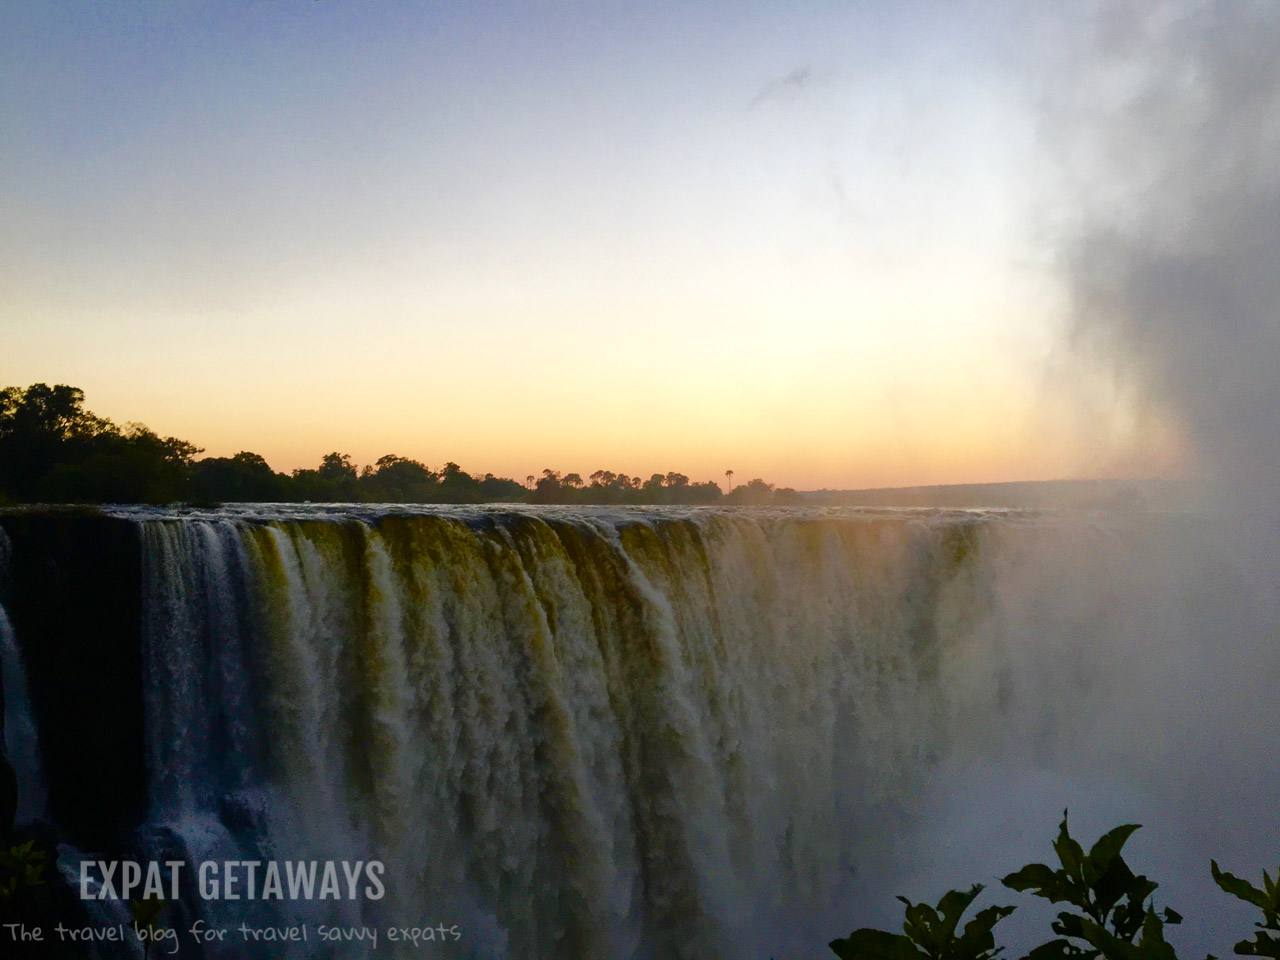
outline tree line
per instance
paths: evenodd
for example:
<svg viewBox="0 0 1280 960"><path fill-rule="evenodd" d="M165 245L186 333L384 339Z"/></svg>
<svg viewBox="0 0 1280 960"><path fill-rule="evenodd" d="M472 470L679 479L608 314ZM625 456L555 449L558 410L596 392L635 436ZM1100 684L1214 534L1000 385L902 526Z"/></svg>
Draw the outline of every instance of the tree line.
<svg viewBox="0 0 1280 960"><path fill-rule="evenodd" d="M204 450L185 440L158 435L139 422L118 425L85 409L83 390L65 385L34 384L26 388L0 386L0 503L108 503L337 502L456 503L523 502L550 504L795 504L802 500L798 492L754 479L725 494L715 482L693 482L682 473L654 474L647 480L600 469L587 478L548 469L521 482L489 473L477 478L452 461L437 470L409 458L391 454L358 468L349 455L333 452L324 456L316 468L277 473L260 454L244 451L229 457L199 457Z"/></svg>
<svg viewBox="0 0 1280 960"><path fill-rule="evenodd" d="M589 483L576 473L565 474L547 468L538 479L532 476L525 479L531 490L529 501L534 503L587 504L681 504L780 505L800 503L802 498L795 490L787 488L778 489L760 478L734 488L728 495L714 481L692 482L688 476L677 472L651 475L647 480L605 470L598 470L587 478Z"/></svg>

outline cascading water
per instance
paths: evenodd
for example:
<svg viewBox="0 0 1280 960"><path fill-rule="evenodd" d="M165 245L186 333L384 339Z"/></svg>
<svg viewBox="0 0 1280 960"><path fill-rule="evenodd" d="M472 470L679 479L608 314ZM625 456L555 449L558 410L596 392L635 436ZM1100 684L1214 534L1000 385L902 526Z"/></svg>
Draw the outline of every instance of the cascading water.
<svg viewBox="0 0 1280 960"><path fill-rule="evenodd" d="M953 857L928 876L929 839L947 835L929 796L981 798L980 820L1017 808L1018 782L967 784L956 769L1051 770L1097 786L1122 769L1139 797L1155 797L1184 721L1155 698L1152 676L1167 682L1211 658L1194 639L1231 597L1207 603L1172 557L1203 554L1177 521L958 511L275 507L199 511L117 510L114 517L133 524L141 557L141 683L147 771L144 810L128 844L144 859L385 862L385 900L253 902L203 901L185 887L178 919L215 923L369 923L459 931L430 946L439 955L491 958L694 958L822 955L826 941L878 916L898 888L923 897L978 879ZM261 956L374 956L368 945L255 947ZM383 943L376 956L421 956L425 947ZM243 956L238 944L204 945L201 957ZM1026 828L1047 837L1049 817Z"/></svg>
<svg viewBox="0 0 1280 960"><path fill-rule="evenodd" d="M414 516L149 520L144 523L146 697L152 822L207 837L222 823L254 821L231 807L260 812L258 841L296 857L382 859L389 870L384 915L458 926L481 956L727 956L766 936L760 925L792 924L828 910L851 878L874 812L891 800L922 754L937 749L942 726L923 688L935 682L938 624L961 569L946 556L967 543L968 525L868 518L806 521L705 512L673 517L476 511Z"/></svg>

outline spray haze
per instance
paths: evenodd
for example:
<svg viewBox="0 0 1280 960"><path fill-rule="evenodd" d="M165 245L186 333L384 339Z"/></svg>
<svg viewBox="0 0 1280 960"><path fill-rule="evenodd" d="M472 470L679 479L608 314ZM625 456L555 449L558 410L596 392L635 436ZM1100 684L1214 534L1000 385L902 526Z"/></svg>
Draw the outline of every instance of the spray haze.
<svg viewBox="0 0 1280 960"><path fill-rule="evenodd" d="M1147 517L1109 529L1116 539L1103 566L1068 536L1059 537L1036 573L1001 576L1002 620L973 626L951 682L997 708L970 728L972 739L933 772L917 831L904 845L899 876L874 897L901 891L935 899L946 887L991 879L1022 863L1051 857L1047 839L1064 805L1080 833L1090 837L1123 820L1146 825L1133 846L1138 865L1162 885L1157 899L1187 913L1187 923L1173 935L1180 951L1225 950L1249 926L1209 881L1210 856L1255 876L1276 861L1277 746L1269 705L1280 678L1277 644L1276 468L1280 463L1280 277L1275 263L1280 245L1280 6L1268 3L1096 3L1058 11L1030 10L1015 33L1039 59L1024 72L1035 92L1045 159L1054 171L1053 260L1067 302L1066 348L1078 377L1077 402L1101 380L1138 410L1137 423L1171 424L1189 455L1185 468L1208 493L1194 513ZM1014 950L1037 944L1049 918L1023 908L1004 928ZM1095 396L1081 416L1115 414Z"/></svg>
<svg viewBox="0 0 1280 960"><path fill-rule="evenodd" d="M1067 172L1078 217L1066 236L1063 257L1078 344L1114 361L1157 403L1169 408L1191 440L1197 461L1221 495L1255 506L1271 499L1280 449L1280 386L1274 367L1280 352L1280 275L1275 270L1280 228L1280 169L1274 164L1280 126L1280 8L1268 3L1215 3L1106 4L1078 32L1067 75L1056 79L1045 116L1051 147Z"/></svg>

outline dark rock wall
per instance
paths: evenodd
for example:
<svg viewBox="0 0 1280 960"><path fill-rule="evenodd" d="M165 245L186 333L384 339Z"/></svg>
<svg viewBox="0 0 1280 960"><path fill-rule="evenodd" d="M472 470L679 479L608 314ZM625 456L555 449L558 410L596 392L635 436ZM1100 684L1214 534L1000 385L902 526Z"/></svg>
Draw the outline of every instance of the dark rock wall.
<svg viewBox="0 0 1280 960"><path fill-rule="evenodd" d="M145 811L146 784L142 680L141 547L136 524L90 511L48 510L0 514L0 527L9 535L11 553L4 599L26 667L48 789L49 811L67 837L84 849L106 850L116 847Z"/></svg>

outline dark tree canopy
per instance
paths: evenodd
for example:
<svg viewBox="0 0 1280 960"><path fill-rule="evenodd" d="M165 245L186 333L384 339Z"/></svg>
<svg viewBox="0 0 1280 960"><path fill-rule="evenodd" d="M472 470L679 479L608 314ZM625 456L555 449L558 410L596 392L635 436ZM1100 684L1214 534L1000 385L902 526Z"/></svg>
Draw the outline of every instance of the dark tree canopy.
<svg viewBox="0 0 1280 960"><path fill-rule="evenodd" d="M585 480L579 473L544 469L540 478L530 475L525 484L489 473L478 479L450 460L437 471L411 458L388 453L360 469L348 454L336 450L323 456L316 468L276 473L261 455L244 450L230 457L200 457L201 448L175 437L160 437L140 423L119 426L86 410L83 390L65 385L34 384L26 388L0 387L0 506L5 503L336 502L460 503L519 502L566 504L741 504L800 503L800 495L754 479L726 496L715 482L693 482L683 473L653 474L648 480L598 469Z"/></svg>

